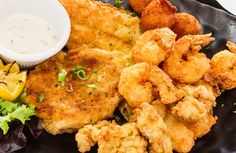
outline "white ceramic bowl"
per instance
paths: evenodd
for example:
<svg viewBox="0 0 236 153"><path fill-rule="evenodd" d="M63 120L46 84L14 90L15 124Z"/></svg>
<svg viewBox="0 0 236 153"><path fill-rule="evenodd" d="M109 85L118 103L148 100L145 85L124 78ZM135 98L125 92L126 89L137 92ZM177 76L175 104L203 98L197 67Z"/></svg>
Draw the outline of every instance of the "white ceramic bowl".
<svg viewBox="0 0 236 153"><path fill-rule="evenodd" d="M40 53L34 54L20 54L10 50L6 48L3 47L5 46L0 46L0 56L5 60L8 62L15 61L21 65L21 67L28 68L26 67L31 67L49 58L59 52L65 45L69 38L71 27L69 16L64 8L60 3L58 0L0 0L0 23L8 16L18 13L27 13L37 15L41 17L50 23L56 30L58 38L59 37L58 41L55 46L46 51L45 50Z"/></svg>
<svg viewBox="0 0 236 153"><path fill-rule="evenodd" d="M236 15L236 7L235 9L236 5L236 1L234 0L217 0L222 6L223 7L230 12L235 15Z"/></svg>

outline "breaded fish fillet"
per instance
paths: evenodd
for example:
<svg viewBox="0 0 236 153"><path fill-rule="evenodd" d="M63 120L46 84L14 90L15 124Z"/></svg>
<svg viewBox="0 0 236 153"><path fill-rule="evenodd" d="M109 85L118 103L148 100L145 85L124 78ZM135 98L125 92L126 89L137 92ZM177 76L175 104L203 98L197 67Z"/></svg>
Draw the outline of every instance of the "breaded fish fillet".
<svg viewBox="0 0 236 153"><path fill-rule="evenodd" d="M60 1L67 11L70 17L72 29L71 30L71 35L67 45L68 49L76 48L82 44L91 44L92 46L106 50L116 50L120 51L129 52L139 36L141 35L140 32L139 20L138 17L133 17L125 12L124 10L120 9L114 7L109 4L104 4L104 3L92 0L60 0Z"/></svg>
<svg viewBox="0 0 236 153"><path fill-rule="evenodd" d="M66 54L62 52L36 67L37 68L29 73L26 88L28 95L26 99L26 103L35 105L37 109L37 116L43 120L43 126L49 133L56 134L67 132L71 132L80 128L85 124L92 123L96 123L96 122L112 115L120 100L120 96L117 89L120 75L120 71L124 64L123 53L119 52L110 52L97 49L89 49L83 50L75 49ZM89 77L88 80L82 80L75 76L71 79L72 73L69 71L76 66L83 66L85 71ZM61 85L57 78L59 73L62 69L67 71L66 81L64 86Z"/></svg>

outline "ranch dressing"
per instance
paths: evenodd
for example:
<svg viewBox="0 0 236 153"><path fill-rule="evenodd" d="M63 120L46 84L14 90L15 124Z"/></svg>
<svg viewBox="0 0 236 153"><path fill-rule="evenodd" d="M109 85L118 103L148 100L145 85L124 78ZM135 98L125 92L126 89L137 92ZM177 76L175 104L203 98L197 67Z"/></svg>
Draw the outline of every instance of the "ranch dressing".
<svg viewBox="0 0 236 153"><path fill-rule="evenodd" d="M34 54L38 53L43 52L55 46L57 42L57 37L55 29L49 22L45 20L41 17L36 15L23 13L18 13L7 17L0 26L0 46L4 47L14 52L21 54Z"/></svg>

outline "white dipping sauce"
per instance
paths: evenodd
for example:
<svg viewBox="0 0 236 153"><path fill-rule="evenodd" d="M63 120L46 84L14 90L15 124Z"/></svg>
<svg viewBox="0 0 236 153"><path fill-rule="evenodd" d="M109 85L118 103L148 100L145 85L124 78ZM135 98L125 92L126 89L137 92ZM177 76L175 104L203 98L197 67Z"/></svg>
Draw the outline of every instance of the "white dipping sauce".
<svg viewBox="0 0 236 153"><path fill-rule="evenodd" d="M46 51L56 45L58 39L54 28L51 24L41 17L36 15L29 14L23 13L18 13L7 17L0 26L0 45L14 52L21 54L34 54Z"/></svg>

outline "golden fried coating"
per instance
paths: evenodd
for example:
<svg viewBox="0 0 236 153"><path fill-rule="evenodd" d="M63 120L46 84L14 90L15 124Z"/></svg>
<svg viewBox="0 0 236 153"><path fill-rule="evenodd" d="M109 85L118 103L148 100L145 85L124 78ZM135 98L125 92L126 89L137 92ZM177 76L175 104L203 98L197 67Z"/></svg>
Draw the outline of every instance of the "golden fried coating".
<svg viewBox="0 0 236 153"><path fill-rule="evenodd" d="M215 108L216 104L216 96L218 96L214 93L214 89L208 84L205 82L201 81L194 85L179 84L176 86L180 89L185 91L187 95L195 98L202 103L205 104L205 105L207 112L211 111L214 106Z"/></svg>
<svg viewBox="0 0 236 153"><path fill-rule="evenodd" d="M83 152L90 151L92 146L96 145L97 141L98 142L100 134L102 130L113 129L116 125L116 123L115 122L111 122L104 120L103 121L99 121L97 124L93 125L89 124L90 125L86 125L78 131L75 137L76 142L77 140L77 145L80 152Z"/></svg>
<svg viewBox="0 0 236 153"><path fill-rule="evenodd" d="M130 4L134 11L140 14L141 14L144 9L148 6L148 4L152 2L154 0L129 0L129 4Z"/></svg>
<svg viewBox="0 0 236 153"><path fill-rule="evenodd" d="M110 52L97 49L89 49L83 50L75 49L66 54L62 52L36 67L37 68L29 73L26 88L28 95L26 99L26 103L35 105L37 110L37 116L43 120L42 125L49 133L56 134L67 132L72 132L82 127L84 124L93 123L113 115L113 112L117 106L121 98L117 90L119 80L120 72L123 67L126 60L125 60L122 52ZM88 80L82 80L75 76L71 79L71 69L76 66L83 66L88 77ZM62 69L68 72L64 87L58 80L58 75ZM45 98L42 103L38 98L38 96L43 94Z"/></svg>
<svg viewBox="0 0 236 153"><path fill-rule="evenodd" d="M210 61L206 56L205 54L199 52L202 47L205 46L214 40L210 33L205 35L191 35L185 36L178 40L175 44L170 55L164 63L163 67L164 71L168 73L172 79L176 80L182 83L195 83L201 79L208 70L209 72L210 66Z"/></svg>
<svg viewBox="0 0 236 153"><path fill-rule="evenodd" d="M102 121L100 122L99 122L95 125L87 125L80 129L76 135L76 139L78 147L80 152L83 152L90 151L91 147L98 143L98 153L147 153L146 149L147 147L147 141L143 138L140 135L140 133L137 127L136 123L128 123L121 126L118 125L113 122L111 123L107 121Z"/></svg>
<svg viewBox="0 0 236 153"><path fill-rule="evenodd" d="M170 78L163 70L156 66L152 66L151 73L150 71L149 77L149 81L152 82L153 86L157 87L155 88L157 89L153 91L156 92L158 92L160 99L163 104L170 104L176 102L185 96L185 95L184 91L177 89L174 85L171 79Z"/></svg>
<svg viewBox="0 0 236 153"><path fill-rule="evenodd" d="M191 150L194 145L194 133L182 123L177 119L172 116L168 113L165 119L165 123L166 123L168 129L168 133L170 137L172 142L173 148L175 151L180 152L186 153L191 151Z"/></svg>
<svg viewBox="0 0 236 153"><path fill-rule="evenodd" d="M172 106L171 112L173 115L174 116L181 119L182 120L186 122L195 122L205 116L208 112L206 107L205 104L195 98L190 96L187 96L179 102L173 108Z"/></svg>
<svg viewBox="0 0 236 153"><path fill-rule="evenodd" d="M176 8L167 0L153 0L143 11L141 17L141 26L144 31L158 28L169 27L169 28L173 26L175 23L175 17L174 13L176 12Z"/></svg>
<svg viewBox="0 0 236 153"><path fill-rule="evenodd" d="M139 63L124 69L121 74L120 80L118 88L120 94L121 94L131 107L136 108L140 106L143 102L148 102L148 103L152 102L154 98L153 93L153 92L157 92L160 96L161 100L162 103L167 104L173 103L177 101L183 97L184 92L177 89L176 89L168 75L162 70L156 66L148 64L149 63Z"/></svg>
<svg viewBox="0 0 236 153"><path fill-rule="evenodd" d="M144 136L148 139L150 144L149 149L150 149L150 153L172 153L172 145L170 137L169 138L167 127L160 115L157 112L155 108L151 105L147 103L143 103L141 106L141 110L136 110L140 113L138 117L137 118L137 123L138 127L142 134Z"/></svg>
<svg viewBox="0 0 236 153"><path fill-rule="evenodd" d="M231 43L233 42L228 42L227 45L232 52L231 52L227 50L222 51L214 55L210 62L211 66L211 68L209 72L209 75L213 78L211 82L213 82L213 84L217 84L222 88L229 90L235 88L236 86L236 51L235 53L236 44Z"/></svg>
<svg viewBox="0 0 236 153"><path fill-rule="evenodd" d="M160 99L159 99L157 100L156 100L152 102L151 103L151 104L156 110L159 115L164 119L165 119L165 116L166 118L168 111L167 113L167 108L168 106L162 103Z"/></svg>
<svg viewBox="0 0 236 153"><path fill-rule="evenodd" d="M138 17L133 17L126 13L124 10L115 8L109 4L105 4L101 2L92 0L60 0L60 1L67 11L70 17L71 21L71 33L70 38L66 46L70 49L76 48L82 44L91 44L92 46L106 50L116 50L125 52L129 52L136 41L140 35L140 29L139 25L140 21L139 21Z"/></svg>
<svg viewBox="0 0 236 153"><path fill-rule="evenodd" d="M203 136L208 133L211 129L212 126L216 123L217 117L214 117L210 111L209 113L204 116L204 117L197 121L193 123L185 123L187 127L193 131L194 133L195 138L199 138Z"/></svg>
<svg viewBox="0 0 236 153"><path fill-rule="evenodd" d="M176 13L175 16L175 23L171 29L177 34L177 38L180 38L186 35L197 35L201 33L201 26L197 19L196 18L196 17L190 14L186 13Z"/></svg>
<svg viewBox="0 0 236 153"><path fill-rule="evenodd" d="M147 31L140 36L132 50L132 56L134 60L136 63L145 62L152 64L158 65L160 63L165 60L172 47L175 42L176 34L173 32L168 28L161 28L163 29L159 29L151 30Z"/></svg>
<svg viewBox="0 0 236 153"><path fill-rule="evenodd" d="M148 81L149 75L151 70L151 66L149 64L145 63L138 63L140 64L136 64L124 69L121 74L119 83L118 88L119 93L120 93L131 107L135 108L140 106L142 104L140 103L146 102L150 103L153 99L152 90L153 92L153 87L151 83L149 82Z"/></svg>
<svg viewBox="0 0 236 153"><path fill-rule="evenodd" d="M230 41L229 42L228 40L226 45L230 51L236 54L236 44Z"/></svg>

